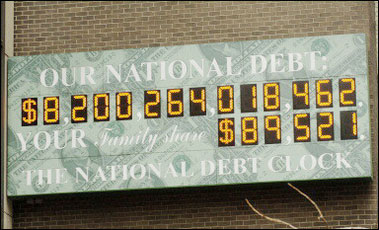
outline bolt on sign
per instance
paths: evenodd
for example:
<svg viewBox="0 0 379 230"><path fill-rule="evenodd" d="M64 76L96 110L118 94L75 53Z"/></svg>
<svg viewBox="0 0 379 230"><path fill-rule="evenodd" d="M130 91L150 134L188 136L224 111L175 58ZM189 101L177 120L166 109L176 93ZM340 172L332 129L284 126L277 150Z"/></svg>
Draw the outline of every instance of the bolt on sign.
<svg viewBox="0 0 379 230"><path fill-rule="evenodd" d="M12 196L178 187L260 183L265 182L318 180L348 178L372 178L372 167L370 143L369 102L366 42L364 33L343 35L269 40L264 40L146 48L13 57L8 60L8 195Z"/></svg>

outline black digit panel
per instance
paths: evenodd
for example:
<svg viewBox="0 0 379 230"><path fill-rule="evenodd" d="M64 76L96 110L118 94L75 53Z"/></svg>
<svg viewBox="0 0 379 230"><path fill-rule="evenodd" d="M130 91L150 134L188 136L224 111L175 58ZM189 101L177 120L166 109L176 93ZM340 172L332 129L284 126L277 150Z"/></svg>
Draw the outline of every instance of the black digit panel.
<svg viewBox="0 0 379 230"><path fill-rule="evenodd" d="M221 118L223 119L218 119L218 146L221 147L230 146L234 146L235 144L235 131L234 118Z"/></svg>
<svg viewBox="0 0 379 230"><path fill-rule="evenodd" d="M294 141L297 142L309 142L311 141L310 130L310 114L308 113L304 113L302 114L294 114Z"/></svg>
<svg viewBox="0 0 379 230"><path fill-rule="evenodd" d="M316 108L333 107L332 81L328 79L324 79L326 80L320 80L316 81Z"/></svg>
<svg viewBox="0 0 379 230"><path fill-rule="evenodd" d="M317 129L318 141L329 141L334 140L334 123L333 112L324 112L320 113L317 113Z"/></svg>
<svg viewBox="0 0 379 230"><path fill-rule="evenodd" d="M167 116L170 117L176 117L183 116L183 89L168 89L167 92Z"/></svg>
<svg viewBox="0 0 379 230"><path fill-rule="evenodd" d="M190 95L190 116L197 116L206 115L206 91L205 87L201 87L199 88L190 88L189 97Z"/></svg>
<svg viewBox="0 0 379 230"><path fill-rule="evenodd" d="M74 95L72 96L71 97L71 119L72 123L76 123L87 122L87 95Z"/></svg>
<svg viewBox="0 0 379 230"><path fill-rule="evenodd" d="M292 86L293 98L293 109L308 109L310 108L309 103L309 82L307 81L295 81L297 82L293 82Z"/></svg>
<svg viewBox="0 0 379 230"><path fill-rule="evenodd" d="M151 118L160 118L161 114L161 101L160 90L146 90L148 91L144 91L144 115L146 119Z"/></svg>
<svg viewBox="0 0 379 230"><path fill-rule="evenodd" d="M59 124L59 97L57 96L55 97L44 97L44 113L43 115L44 125L57 124Z"/></svg>
<svg viewBox="0 0 379 230"><path fill-rule="evenodd" d="M258 122L257 117L245 117L241 118L241 141L242 145L257 145L258 143Z"/></svg>
<svg viewBox="0 0 379 230"><path fill-rule="evenodd" d="M104 121L109 121L110 114L109 109L109 95L108 93L105 93L101 94L94 94L93 98L94 108L94 120L95 122Z"/></svg>
<svg viewBox="0 0 379 230"><path fill-rule="evenodd" d="M241 111L242 113L249 112L257 112L257 88L256 84L247 84L245 85L241 85L241 96L240 94L241 102Z"/></svg>
<svg viewBox="0 0 379 230"><path fill-rule="evenodd" d="M341 137L341 140L353 139L357 139L358 137L357 111L341 111L340 114Z"/></svg>
<svg viewBox="0 0 379 230"><path fill-rule="evenodd" d="M356 86L355 79L353 78L345 78L339 80L339 93L340 105L341 107L350 106L356 106Z"/></svg>
<svg viewBox="0 0 379 230"><path fill-rule="evenodd" d="M217 87L218 105L218 114L233 113L234 113L234 87L232 86L219 86Z"/></svg>
<svg viewBox="0 0 379 230"><path fill-rule="evenodd" d="M279 83L267 83L263 85L264 101L264 111L279 111L280 109L280 87Z"/></svg>
<svg viewBox="0 0 379 230"><path fill-rule="evenodd" d="M130 92L118 92L120 93L116 93L116 119L119 120L128 120L132 119L132 93Z"/></svg>
<svg viewBox="0 0 379 230"><path fill-rule="evenodd" d="M281 122L280 115L273 115L271 116L265 116L265 144L272 144L281 143Z"/></svg>
<svg viewBox="0 0 379 230"><path fill-rule="evenodd" d="M23 98L21 102L21 116L22 126L32 126L37 125L38 118L37 103L37 98Z"/></svg>

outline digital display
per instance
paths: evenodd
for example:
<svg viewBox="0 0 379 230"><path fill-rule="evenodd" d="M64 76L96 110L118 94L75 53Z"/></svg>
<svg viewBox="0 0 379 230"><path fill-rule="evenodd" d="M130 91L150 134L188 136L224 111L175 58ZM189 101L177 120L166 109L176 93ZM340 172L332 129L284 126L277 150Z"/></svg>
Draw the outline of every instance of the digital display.
<svg viewBox="0 0 379 230"><path fill-rule="evenodd" d="M56 97L44 97L44 114L43 118L44 122L44 125L53 124L59 124L59 98L58 96Z"/></svg>
<svg viewBox="0 0 379 230"><path fill-rule="evenodd" d="M274 144L281 143L281 122L280 115L276 115L274 116L265 116L265 144Z"/></svg>
<svg viewBox="0 0 379 230"><path fill-rule="evenodd" d="M218 146L221 147L230 146L234 146L235 144L235 133L234 122L234 118L225 118L223 119L219 119L218 122Z"/></svg>
<svg viewBox="0 0 379 230"><path fill-rule="evenodd" d="M311 142L311 130L310 121L313 116L317 116L317 141L334 141L334 121L333 112L320 112L316 114L302 113L293 113L293 134L294 142ZM257 93L259 84L241 84L240 89L240 113L256 112L259 106ZM184 117L184 88L166 89L167 96L166 100L167 106L166 116L170 118L175 117ZM113 108L110 104L110 93L101 93L93 95L93 110L94 122L110 121ZM258 116L252 117L241 117L241 135L238 142L241 146L258 144ZM205 116L207 101L206 94L206 86L196 88L188 88L189 96L189 116ZM115 97L115 114L116 120L132 120L133 103L132 92L116 92ZM292 81L292 101L293 109L310 109L309 90L309 81ZM263 111L280 111L280 89L279 83L265 83L261 85L263 93ZM266 115L264 117L264 124L265 144L276 144L281 143L281 115ZM161 90L145 90L144 95L144 115L145 119L161 117ZM219 114L227 113L234 113L234 85L217 86L217 108ZM59 124L60 117L59 96L43 97L43 125ZM88 104L87 95L72 95L71 100L71 123L87 122L87 110ZM236 140L234 118L219 120L219 132L218 146L235 146ZM341 112L341 140L352 139L357 139L357 112ZM22 126L37 125L38 113L37 98L23 98L22 103ZM339 80L340 105L350 103L352 107L356 104L355 93L355 78L344 78ZM331 79L316 80L316 103L328 107L333 105L332 100Z"/></svg>
<svg viewBox="0 0 379 230"><path fill-rule="evenodd" d="M264 86L263 93L264 91L264 111L279 111L280 109L280 88L279 83L265 83Z"/></svg>
<svg viewBox="0 0 379 230"><path fill-rule="evenodd" d="M348 106L356 106L356 92L355 79L353 78L344 78L339 80L339 87L340 95L339 93L340 105L341 107Z"/></svg>
<svg viewBox="0 0 379 230"><path fill-rule="evenodd" d="M184 113L183 108L183 89L169 89L171 90L167 90L167 116L170 117L178 117L183 116Z"/></svg>
<svg viewBox="0 0 379 230"><path fill-rule="evenodd" d="M234 113L234 87L232 86L219 86L217 87L218 103L218 114L233 113Z"/></svg>
<svg viewBox="0 0 379 230"><path fill-rule="evenodd" d="M309 142L311 141L310 130L310 114L308 113L305 113L301 114L294 114L294 123L293 121L294 127L294 138L295 142Z"/></svg>
<svg viewBox="0 0 379 230"><path fill-rule="evenodd" d="M21 113L22 111L21 118L22 126L28 126L37 125L38 118L37 107L37 98L23 98L21 102L22 106Z"/></svg>
<svg viewBox="0 0 379 230"><path fill-rule="evenodd" d="M161 116L161 101L160 90L146 90L144 94L144 109L145 118L149 119L150 118L160 118Z"/></svg>
<svg viewBox="0 0 379 230"><path fill-rule="evenodd" d="M242 145L257 145L258 143L258 121L257 117L245 117L241 118L241 135L242 139L241 141Z"/></svg>
<svg viewBox="0 0 379 230"><path fill-rule="evenodd" d="M257 85L255 84L248 84L244 85L241 85L241 111L242 113L251 112L257 112Z"/></svg>
<svg viewBox="0 0 379 230"><path fill-rule="evenodd" d="M190 90L190 116L201 116L206 115L206 88L204 87L200 87L198 88L192 88L188 89Z"/></svg>
<svg viewBox="0 0 379 230"><path fill-rule="evenodd" d="M71 119L72 123L76 123L87 122L87 95L73 95L75 96L71 96Z"/></svg>
<svg viewBox="0 0 379 230"><path fill-rule="evenodd" d="M105 94L96 94L93 96L94 106L94 120L95 122L104 121L109 121L110 112L109 111L109 94L107 93L103 93Z"/></svg>
<svg viewBox="0 0 379 230"><path fill-rule="evenodd" d="M293 109L308 109L310 108L309 99L309 81L296 81L292 83L293 95Z"/></svg>
<svg viewBox="0 0 379 230"><path fill-rule="evenodd" d="M370 152L373 146L370 120L376 122L370 115L370 83L366 53L365 34L346 35L251 41L241 41L173 46L44 55L9 57L8 62L8 166L12 188L7 191L12 196L101 191L247 183L279 182L348 178L372 177Z"/></svg>
<svg viewBox="0 0 379 230"><path fill-rule="evenodd" d="M331 107L333 107L333 102L332 85L332 81L328 79L324 79L326 80L317 80L316 83L316 108Z"/></svg>
<svg viewBox="0 0 379 230"><path fill-rule="evenodd" d="M329 141L334 140L334 123L333 112L320 112L322 113L317 113L317 129L318 141Z"/></svg>
<svg viewBox="0 0 379 230"><path fill-rule="evenodd" d="M356 139L358 138L358 132L357 115L357 111L341 111L340 114L341 134L341 140Z"/></svg>
<svg viewBox="0 0 379 230"><path fill-rule="evenodd" d="M128 120L132 119L132 93L130 92L119 92L121 93L116 93L116 119L119 120Z"/></svg>

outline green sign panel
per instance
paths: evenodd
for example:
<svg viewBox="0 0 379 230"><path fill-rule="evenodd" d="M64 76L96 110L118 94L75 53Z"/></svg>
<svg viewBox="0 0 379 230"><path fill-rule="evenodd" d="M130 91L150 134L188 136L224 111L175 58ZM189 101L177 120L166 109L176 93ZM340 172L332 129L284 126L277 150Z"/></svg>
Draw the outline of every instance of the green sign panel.
<svg viewBox="0 0 379 230"><path fill-rule="evenodd" d="M373 177L370 146L369 101L365 34L344 35L270 40L264 40L119 50L13 57L8 60L8 196L140 189L308 180Z"/></svg>

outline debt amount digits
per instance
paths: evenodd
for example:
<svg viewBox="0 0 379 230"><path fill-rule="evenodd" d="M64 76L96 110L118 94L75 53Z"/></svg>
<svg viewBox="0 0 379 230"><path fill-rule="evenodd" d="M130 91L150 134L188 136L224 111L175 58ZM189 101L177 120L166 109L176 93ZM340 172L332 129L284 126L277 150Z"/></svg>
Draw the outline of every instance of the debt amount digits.
<svg viewBox="0 0 379 230"><path fill-rule="evenodd" d="M229 114L234 113L235 101L234 85L217 86L217 110L218 114ZM257 84L244 84L240 86L240 107L242 113L257 112L258 102ZM264 83L262 88L263 94L263 107L264 111L280 111L280 85L277 81L276 82ZM161 90L144 90L144 115L145 119L161 118ZM189 116L202 116L206 115L206 87L199 87L197 88L189 88ZM184 105L183 88L167 89L167 118L180 117L184 116ZM333 107L333 100L332 79L315 80L316 98L316 108L326 108ZM109 121L111 112L110 107L110 100L109 93L93 94L93 120L96 122ZM116 110L116 120L132 120L133 106L132 92L118 92L115 94ZM292 85L293 109L309 109L309 81L293 81ZM341 107L346 106L356 106L356 90L354 78L343 78L339 80L339 103ZM87 122L88 118L87 114L88 102L87 95L71 95L71 122L76 123ZM43 97L43 117L44 125L59 124L59 96ZM37 125L38 121L37 98L23 98L21 108L22 126L26 126Z"/></svg>

